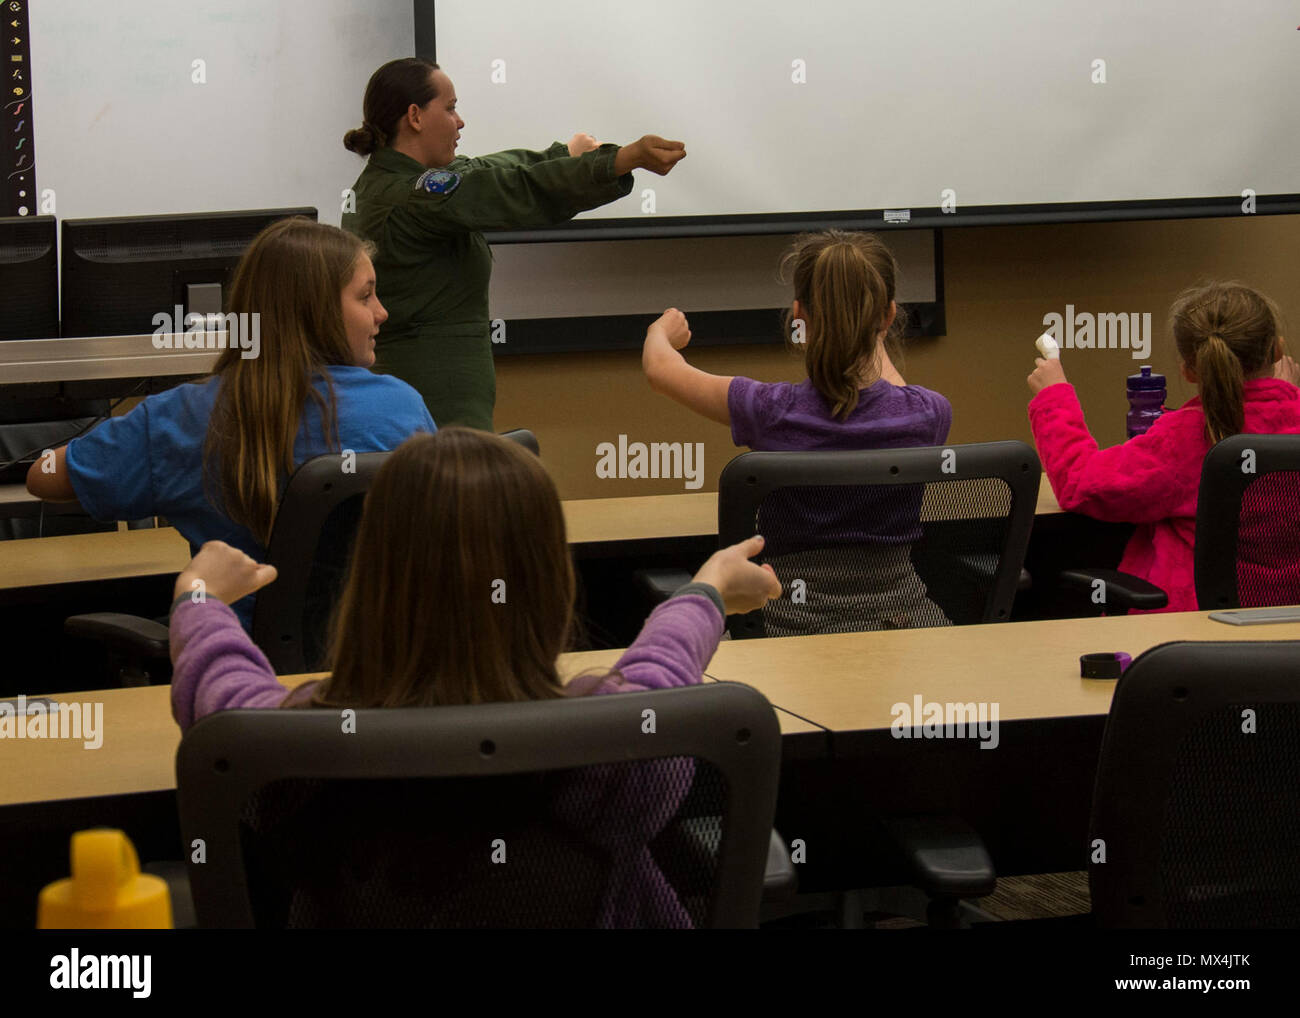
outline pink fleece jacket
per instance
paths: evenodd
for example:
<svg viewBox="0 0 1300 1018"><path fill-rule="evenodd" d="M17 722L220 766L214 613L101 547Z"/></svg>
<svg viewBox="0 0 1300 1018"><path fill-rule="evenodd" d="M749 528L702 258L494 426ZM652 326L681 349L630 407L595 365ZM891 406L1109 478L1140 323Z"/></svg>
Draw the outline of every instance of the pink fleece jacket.
<svg viewBox="0 0 1300 1018"><path fill-rule="evenodd" d="M1211 446L1205 434L1204 415L1199 396L1179 409L1164 413L1146 433L1117 446L1101 450L1089 432L1073 385L1061 382L1041 390L1029 403L1030 426L1050 483L1062 508L1106 521L1138 524L1118 568L1164 588L1170 601L1164 611L1197 610L1194 582L1194 543L1196 510L1202 463ZM1300 434L1300 388L1278 379L1259 379L1245 383L1244 434Z"/></svg>

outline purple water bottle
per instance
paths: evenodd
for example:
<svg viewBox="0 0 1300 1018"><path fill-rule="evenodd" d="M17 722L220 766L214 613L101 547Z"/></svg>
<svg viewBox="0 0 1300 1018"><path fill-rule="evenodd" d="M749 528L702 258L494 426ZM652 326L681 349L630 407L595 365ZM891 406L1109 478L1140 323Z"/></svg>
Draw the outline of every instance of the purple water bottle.
<svg viewBox="0 0 1300 1018"><path fill-rule="evenodd" d="M1127 435L1129 439L1146 432L1163 412L1166 395L1166 380L1164 375L1153 374L1151 366L1142 366L1139 373L1127 377L1127 394L1130 407L1127 417Z"/></svg>

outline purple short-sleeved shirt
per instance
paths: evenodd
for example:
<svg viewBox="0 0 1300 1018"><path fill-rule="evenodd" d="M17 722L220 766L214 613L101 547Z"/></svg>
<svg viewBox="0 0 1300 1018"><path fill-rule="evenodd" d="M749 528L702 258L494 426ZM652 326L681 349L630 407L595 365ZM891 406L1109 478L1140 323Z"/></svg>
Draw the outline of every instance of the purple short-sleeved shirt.
<svg viewBox="0 0 1300 1018"><path fill-rule="evenodd" d="M765 451L851 450L940 445L946 441L952 418L951 404L941 394L915 385L899 387L881 379L860 391L858 403L847 419L841 422L832 417L830 405L808 379L800 383L764 383L738 376L732 379L728 393L728 406L734 443Z"/></svg>
<svg viewBox="0 0 1300 1018"><path fill-rule="evenodd" d="M759 451L856 450L935 446L946 442L952 419L951 405L943 395L916 385L899 387L881 379L860 391L858 404L843 422L832 417L831 406L808 379L800 383L764 383L737 375L728 389L728 406L734 443ZM765 501L757 524L768 541L767 554L773 555L820 546L850 542L898 544L916 540L920 536L919 517L922 488L913 486L901 491L849 487L833 494L804 489L788 495L774 494Z"/></svg>

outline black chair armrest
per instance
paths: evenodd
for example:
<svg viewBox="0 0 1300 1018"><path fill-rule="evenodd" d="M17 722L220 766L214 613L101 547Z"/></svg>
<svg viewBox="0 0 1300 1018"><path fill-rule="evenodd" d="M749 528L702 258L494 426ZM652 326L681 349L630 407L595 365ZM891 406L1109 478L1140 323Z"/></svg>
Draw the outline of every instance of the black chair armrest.
<svg viewBox="0 0 1300 1018"><path fill-rule="evenodd" d="M170 660L168 627L154 620L121 613L93 613L67 617L63 630L69 635L90 640L105 646L109 651L141 661Z"/></svg>
<svg viewBox="0 0 1300 1018"><path fill-rule="evenodd" d="M797 878L795 869L785 842L779 833L772 829L764 877L764 901L792 897L797 887Z"/></svg>
<svg viewBox="0 0 1300 1018"><path fill-rule="evenodd" d="M185 862L178 860L167 860L141 864L141 872L159 877L167 883L171 901L173 929L182 930L198 929L187 867Z"/></svg>
<svg viewBox="0 0 1300 1018"><path fill-rule="evenodd" d="M998 564L995 556L983 554L956 555L956 561L959 566L964 569L978 582L982 584L987 584L992 582ZM1017 582L1017 591L1024 591L1030 589L1032 585L1032 577L1022 566Z"/></svg>
<svg viewBox="0 0 1300 1018"><path fill-rule="evenodd" d="M692 581L693 575L685 570L666 568L644 569L635 571L634 578L638 588L647 596L652 604L658 604L667 600L679 589Z"/></svg>
<svg viewBox="0 0 1300 1018"><path fill-rule="evenodd" d="M885 827L910 867L915 885L933 898L978 898L992 893L996 886L996 874L990 857L979 835L959 818L945 816L933 817L893 818L885 822Z"/></svg>
<svg viewBox="0 0 1300 1018"><path fill-rule="evenodd" d="M527 429L513 429L500 433L500 437L505 438L523 446L540 458L540 448L539 443L534 433Z"/></svg>
<svg viewBox="0 0 1300 1018"><path fill-rule="evenodd" d="M1110 569L1076 569L1062 572L1059 577L1062 586L1067 589L1082 591L1092 599L1094 591L1098 589L1095 584L1099 579L1104 585L1102 589L1103 600L1092 602L1101 606L1103 612L1132 609L1151 610L1167 607L1168 601L1167 593L1159 587L1133 575Z"/></svg>

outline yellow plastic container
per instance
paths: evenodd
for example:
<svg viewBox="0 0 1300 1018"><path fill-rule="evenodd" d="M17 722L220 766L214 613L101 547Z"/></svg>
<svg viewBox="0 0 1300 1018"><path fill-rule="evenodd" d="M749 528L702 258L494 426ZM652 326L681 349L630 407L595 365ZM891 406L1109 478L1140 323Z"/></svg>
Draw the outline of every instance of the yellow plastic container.
<svg viewBox="0 0 1300 1018"><path fill-rule="evenodd" d="M158 877L141 873L137 854L132 843L123 831L114 829L93 829L75 833L71 840L72 876L47 885L39 894L37 929L171 929L173 924L170 894L165 881Z"/></svg>

